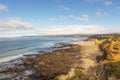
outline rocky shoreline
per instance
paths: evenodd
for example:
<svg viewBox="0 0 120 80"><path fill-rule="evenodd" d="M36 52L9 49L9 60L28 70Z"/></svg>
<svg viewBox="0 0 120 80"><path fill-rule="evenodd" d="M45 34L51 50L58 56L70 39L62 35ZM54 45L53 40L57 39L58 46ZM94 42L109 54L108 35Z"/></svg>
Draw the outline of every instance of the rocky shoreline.
<svg viewBox="0 0 120 80"><path fill-rule="evenodd" d="M93 39L86 41L81 42L83 43L78 42L73 44L67 43L60 43L51 48L51 51L45 51L39 52L43 54L34 54L24 55L24 57L18 59L3 63L0 64L0 80L116 80L120 79L119 75L120 71L120 57L119 59L120 53L120 38L107 38L105 39Z"/></svg>
<svg viewBox="0 0 120 80"><path fill-rule="evenodd" d="M0 78L0 80L38 80L36 79L41 80L52 80L56 78L56 77L60 75L64 75L68 73L71 69L71 68L76 67L76 68L81 66L78 64L81 63L80 56L81 58L81 54L80 52L81 48L80 45L76 44L69 44L63 43L59 43L57 47L53 47L52 51L46 52L42 52L45 54L38 54L24 55L24 57L22 58L17 59L9 61L10 62L5 62L0 64L0 77L3 76L4 76L4 79ZM9 75L5 77L4 75Z"/></svg>

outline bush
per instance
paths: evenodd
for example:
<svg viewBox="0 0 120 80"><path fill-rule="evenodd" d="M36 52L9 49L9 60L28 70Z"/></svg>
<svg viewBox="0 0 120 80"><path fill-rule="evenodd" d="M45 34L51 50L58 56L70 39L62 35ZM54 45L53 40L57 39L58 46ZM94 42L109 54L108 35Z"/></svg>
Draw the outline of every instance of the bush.
<svg viewBox="0 0 120 80"><path fill-rule="evenodd" d="M107 75L110 77L115 77L119 79L120 79L120 62L114 62L116 63L112 63L106 64Z"/></svg>

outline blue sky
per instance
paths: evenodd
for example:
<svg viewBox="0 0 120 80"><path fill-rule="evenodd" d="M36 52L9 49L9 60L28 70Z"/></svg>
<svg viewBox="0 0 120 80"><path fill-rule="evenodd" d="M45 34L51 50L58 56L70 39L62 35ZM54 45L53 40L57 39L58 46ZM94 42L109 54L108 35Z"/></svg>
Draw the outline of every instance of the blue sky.
<svg viewBox="0 0 120 80"><path fill-rule="evenodd" d="M108 33L119 32L120 26L120 22L119 24L120 18L120 0L0 0L0 37L22 36L35 35L48 35L61 34L78 34L82 33L82 34L104 33Z"/></svg>

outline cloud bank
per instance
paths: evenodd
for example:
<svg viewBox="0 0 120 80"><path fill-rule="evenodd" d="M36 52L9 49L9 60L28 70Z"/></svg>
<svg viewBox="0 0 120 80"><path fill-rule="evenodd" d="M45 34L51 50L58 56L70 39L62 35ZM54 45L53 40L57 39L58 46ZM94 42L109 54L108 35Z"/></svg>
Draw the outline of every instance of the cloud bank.
<svg viewBox="0 0 120 80"><path fill-rule="evenodd" d="M0 37L8 37L23 36L32 36L47 35L62 35L66 34L64 35L75 34L97 34L112 33L119 33L120 31L119 31L120 29L105 28L105 27L97 25L73 25L59 26L51 26L43 28L35 28L29 29L29 27L25 25L26 26L20 28L21 27L20 26L16 27L13 27L18 30L12 31L13 30L9 31L5 31L1 32L0 30ZM8 25L6 28L8 27L8 29L9 29ZM21 29L19 31L19 28ZM25 29L27 30L24 30Z"/></svg>
<svg viewBox="0 0 120 80"><path fill-rule="evenodd" d="M38 32L39 36L40 34L49 35L54 35L69 34L97 34L108 33L112 33L119 32L119 30L117 29L113 29L107 28L97 25L68 25L66 26L52 26L48 28L38 29L34 30L37 32Z"/></svg>
<svg viewBox="0 0 120 80"><path fill-rule="evenodd" d="M31 29L32 27L33 26L29 23L23 21L19 18L13 18L11 17L6 20L0 20L0 31L4 31L15 30L22 30Z"/></svg>

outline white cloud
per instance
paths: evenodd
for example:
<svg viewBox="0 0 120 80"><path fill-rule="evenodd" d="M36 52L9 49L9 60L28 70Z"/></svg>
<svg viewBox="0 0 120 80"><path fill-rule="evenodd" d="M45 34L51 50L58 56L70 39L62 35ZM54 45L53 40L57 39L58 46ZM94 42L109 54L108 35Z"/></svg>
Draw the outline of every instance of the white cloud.
<svg viewBox="0 0 120 80"><path fill-rule="evenodd" d="M86 14L85 14L81 16L70 15L69 17L75 19L75 20L84 21L88 21L89 20L89 16Z"/></svg>
<svg viewBox="0 0 120 80"><path fill-rule="evenodd" d="M8 37L23 36L30 36L45 35L55 35L70 34L98 34L102 33L100 34L105 33L115 33L120 32L120 29L117 29L113 28L115 29L110 28L106 28L102 26L98 25L67 25L65 26L52 26L41 28L34 28L27 30L21 30L9 31L5 31L1 32L0 30L0 37Z"/></svg>
<svg viewBox="0 0 120 80"><path fill-rule="evenodd" d="M73 19L78 20L80 19L80 17L75 15L70 15L69 17Z"/></svg>
<svg viewBox="0 0 120 80"><path fill-rule="evenodd" d="M32 27L30 23L25 22L21 20L19 19L21 18L14 18L10 17L6 20L0 20L0 31L4 31L15 30L25 30L33 28Z"/></svg>
<svg viewBox="0 0 120 80"><path fill-rule="evenodd" d="M119 30L117 29L113 29L107 28L97 25L69 25L65 26L50 26L49 28L37 29L34 31L39 33L37 34L40 35L40 34L47 35L59 35L62 34L60 35L65 34L91 34L104 33L119 32Z"/></svg>
<svg viewBox="0 0 120 80"><path fill-rule="evenodd" d="M0 11L8 11L8 7L6 5L0 4Z"/></svg>
<svg viewBox="0 0 120 80"><path fill-rule="evenodd" d="M8 31L0 31L0 37L14 37L25 36L29 36L38 35L37 32L36 32L32 29L28 30L20 30Z"/></svg>
<svg viewBox="0 0 120 80"><path fill-rule="evenodd" d="M70 19L80 21L88 21L89 20L89 16L86 14L84 14L80 16L72 15L65 16L61 15L57 17L50 17L49 20L52 21L54 21L65 20Z"/></svg>
<svg viewBox="0 0 120 80"><path fill-rule="evenodd" d="M59 10L70 10L70 8L62 5L60 5L58 6Z"/></svg>
<svg viewBox="0 0 120 80"><path fill-rule="evenodd" d="M112 5L112 2L110 1L105 1L105 5L108 6Z"/></svg>
<svg viewBox="0 0 120 80"><path fill-rule="evenodd" d="M58 20L54 17L50 17L49 20L52 21L56 21Z"/></svg>
<svg viewBox="0 0 120 80"><path fill-rule="evenodd" d="M80 21L88 21L89 20L89 16L86 14L82 15L82 17L80 19Z"/></svg>
<svg viewBox="0 0 120 80"><path fill-rule="evenodd" d="M91 3L100 2L105 4L105 6L109 6L112 5L112 1L108 0L84 0L87 2Z"/></svg>
<svg viewBox="0 0 120 80"><path fill-rule="evenodd" d="M50 17L49 20L52 21L64 20L68 18L67 16L60 15L57 17Z"/></svg>
<svg viewBox="0 0 120 80"><path fill-rule="evenodd" d="M99 17L105 16L109 16L109 14L108 13L104 13L102 10L98 10L96 13L96 16Z"/></svg>

